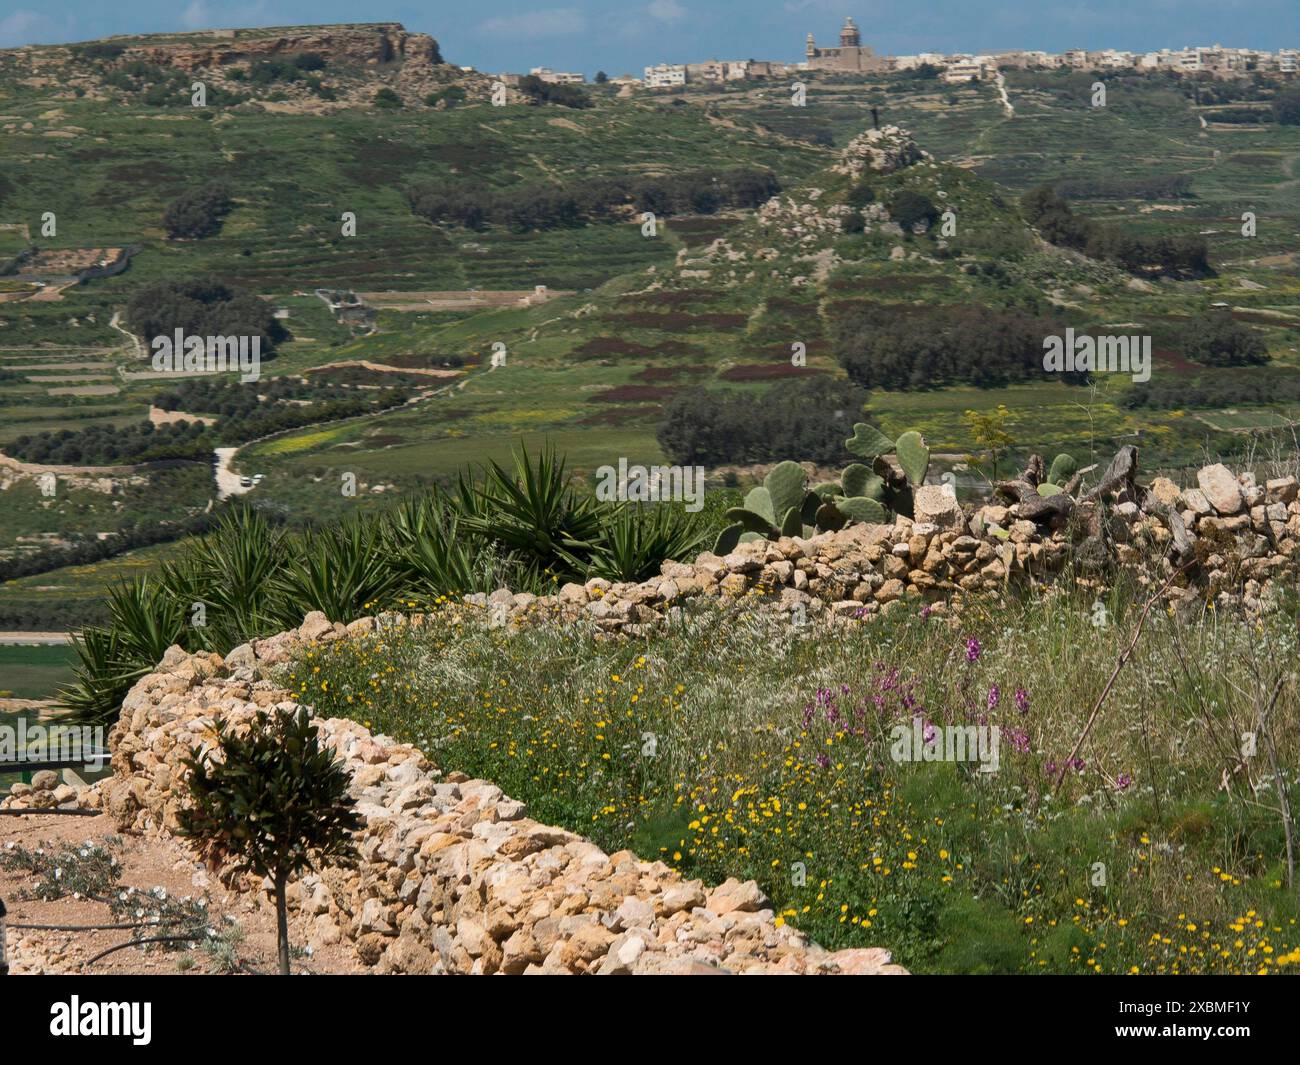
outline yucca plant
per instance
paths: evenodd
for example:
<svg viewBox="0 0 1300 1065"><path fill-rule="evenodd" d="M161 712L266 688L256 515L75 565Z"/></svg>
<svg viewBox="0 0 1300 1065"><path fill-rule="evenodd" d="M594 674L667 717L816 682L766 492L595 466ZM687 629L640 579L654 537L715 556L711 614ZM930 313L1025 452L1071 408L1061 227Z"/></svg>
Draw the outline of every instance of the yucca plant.
<svg viewBox="0 0 1300 1065"><path fill-rule="evenodd" d="M625 504L616 509L602 521L600 532L583 547L582 553L567 551L562 552L571 567L588 577L600 577L614 581L642 581L658 574L663 561L688 557L700 550L708 530L692 515L672 506L649 504Z"/></svg>
<svg viewBox="0 0 1300 1065"><path fill-rule="evenodd" d="M477 499L471 512L462 511L461 527L519 555L523 572L536 587L545 584L547 576L581 572L568 560L575 555L585 559L588 543L600 534L600 521L594 498L575 493L563 460L558 458L552 446L547 446L534 458L522 447L515 452L513 475L493 460L488 466Z"/></svg>
<svg viewBox="0 0 1300 1065"><path fill-rule="evenodd" d="M194 544L183 565L171 567L164 575L174 595L188 603L203 602L206 608L205 630L195 635L205 648L222 653L255 636L271 635L286 624L301 622L302 611L294 615L278 597L276 578L286 561L285 534L254 511L241 507L223 519L215 531Z"/></svg>
<svg viewBox="0 0 1300 1065"><path fill-rule="evenodd" d="M119 634L111 628L87 627L75 637L72 646L80 662L73 667L73 683L57 692L57 705L69 711L74 722L109 725L120 708L121 701L141 674L138 667L124 663Z"/></svg>
<svg viewBox="0 0 1300 1065"><path fill-rule="evenodd" d="M80 662L74 669L74 684L59 693L59 703L70 710L79 722L109 724L132 685L151 670L173 644L184 644L186 629L185 609L158 582L145 578L109 588L110 625L106 628L88 627L73 644Z"/></svg>
<svg viewBox="0 0 1300 1065"><path fill-rule="evenodd" d="M489 591L510 584L516 565L493 544L462 532L460 512L454 496L449 498L436 491L422 499L406 499L389 517L386 530L387 551L401 577L401 597L426 605L441 597Z"/></svg>
<svg viewBox="0 0 1300 1065"><path fill-rule="evenodd" d="M305 612L318 610L334 621L350 621L363 614L392 607L402 580L402 572L390 556L382 524L374 518L355 518L321 531L310 530L286 542L285 560L272 580L272 592L281 623L288 625L300 623Z"/></svg>

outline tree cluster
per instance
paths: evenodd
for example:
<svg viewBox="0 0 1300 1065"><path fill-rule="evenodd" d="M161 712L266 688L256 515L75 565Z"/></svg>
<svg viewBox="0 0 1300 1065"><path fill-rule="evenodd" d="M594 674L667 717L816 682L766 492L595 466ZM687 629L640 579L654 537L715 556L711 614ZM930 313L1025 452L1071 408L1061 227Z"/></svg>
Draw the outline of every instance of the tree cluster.
<svg viewBox="0 0 1300 1065"><path fill-rule="evenodd" d="M1226 310L1213 310L1195 318L1184 327L1180 338L1182 351L1188 358L1208 366L1225 367L1260 366L1270 361L1267 346L1262 336L1247 326L1237 321Z"/></svg>
<svg viewBox="0 0 1300 1065"><path fill-rule="evenodd" d="M1294 85L1277 93L1272 102L1272 113L1274 118L1278 123L1286 125L1300 125L1300 85Z"/></svg>
<svg viewBox="0 0 1300 1065"><path fill-rule="evenodd" d="M163 223L170 239L197 239L213 235L219 231L225 217L233 207L233 202L225 186L218 184L208 184L198 189L186 192L168 205L164 212Z"/></svg>
<svg viewBox="0 0 1300 1065"><path fill-rule="evenodd" d="M1150 200L1183 198L1191 195L1191 178L1185 174L1172 174L1149 177L1133 178L1107 177L1089 177L1061 179L1053 186L1058 195L1066 199L1091 199L1100 200L1131 199Z"/></svg>
<svg viewBox="0 0 1300 1065"><path fill-rule="evenodd" d="M534 75L528 75L520 79L518 90L533 105L554 104L575 109L583 109L592 107L592 102L588 94L579 87L571 85L549 83Z"/></svg>
<svg viewBox="0 0 1300 1065"><path fill-rule="evenodd" d="M719 172L703 170L660 176L595 178L563 185L516 186L500 190L471 187L448 188L444 185L422 185L407 190L413 211L435 223L477 229L497 224L519 232L586 225L590 222L607 220L627 207L661 216L680 214L710 214L724 209L757 207L781 189L775 175L765 170L740 168Z"/></svg>
<svg viewBox="0 0 1300 1065"><path fill-rule="evenodd" d="M1300 373L1293 369L1269 367L1260 369L1228 369L1205 373L1192 377L1181 375L1175 377L1163 376L1135 386L1125 394L1124 403L1128 408L1174 409L1216 408L1251 405L1271 406L1300 403Z"/></svg>
<svg viewBox="0 0 1300 1065"><path fill-rule="evenodd" d="M674 463L711 465L758 463L790 458L833 464L849 459L844 442L852 435L854 422L861 419L868 393L848 382L819 376L797 384L784 382L757 393L746 391L700 390L683 393L669 404L656 435L661 447Z"/></svg>
<svg viewBox="0 0 1300 1065"><path fill-rule="evenodd" d="M864 388L896 390L928 389L963 384L994 388L1019 380L1042 379L1043 373L1044 338L1061 331L1055 323L1015 310L994 310L981 305L942 305L919 308L856 302L835 305L831 310L831 333L835 354L852 380ZM1070 380L1081 380L1080 375L1065 375Z"/></svg>
<svg viewBox="0 0 1300 1065"><path fill-rule="evenodd" d="M6 445L6 452L21 461L46 465L101 466L122 465L170 459L198 460L208 457L213 449L205 425L196 421L179 422L158 426L146 421L126 426L90 426L77 431L66 429L21 435Z"/></svg>
<svg viewBox="0 0 1300 1065"><path fill-rule="evenodd" d="M1077 215L1051 185L1044 185L1025 194L1021 202L1029 222L1048 242L1079 251L1093 258L1114 261L1130 272L1153 270L1176 275L1204 275L1211 272L1206 241L1200 236L1142 235L1128 233L1115 226L1103 225Z"/></svg>
<svg viewBox="0 0 1300 1065"><path fill-rule="evenodd" d="M133 332L148 344L157 335L171 336L178 327L187 335L261 337L261 357L267 358L276 344L288 335L274 315L272 307L258 296L212 278L202 278L183 281L159 281L138 289L127 304L126 322Z"/></svg>

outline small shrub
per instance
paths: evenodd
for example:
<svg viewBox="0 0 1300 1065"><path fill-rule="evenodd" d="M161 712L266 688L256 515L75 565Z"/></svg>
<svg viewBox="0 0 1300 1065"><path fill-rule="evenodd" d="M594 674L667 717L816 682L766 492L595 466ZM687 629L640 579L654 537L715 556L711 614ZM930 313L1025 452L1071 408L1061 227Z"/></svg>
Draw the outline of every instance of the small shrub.
<svg viewBox="0 0 1300 1065"><path fill-rule="evenodd" d="M206 753L195 746L183 763L190 773L188 782L191 804L180 812L180 832L199 841L204 857L213 862L231 862L235 870L272 879L275 894L280 974L288 976L290 955L288 939L286 888L291 877L325 862L345 864L355 859L353 835L362 825L348 791L351 779L331 750L323 748L306 709L276 711L274 718L262 711L244 728L233 727L226 720L218 720L216 752Z"/></svg>

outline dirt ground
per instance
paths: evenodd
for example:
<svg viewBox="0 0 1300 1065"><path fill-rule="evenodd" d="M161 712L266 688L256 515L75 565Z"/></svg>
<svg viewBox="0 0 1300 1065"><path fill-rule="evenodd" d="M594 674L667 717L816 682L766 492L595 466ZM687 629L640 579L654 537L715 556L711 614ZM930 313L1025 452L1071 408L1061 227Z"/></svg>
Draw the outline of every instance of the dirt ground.
<svg viewBox="0 0 1300 1065"><path fill-rule="evenodd" d="M114 851L121 865L119 888L134 887L148 892L161 887L173 898L207 898L212 926L226 931L223 950L189 949L186 943L175 949L128 947L91 963L96 954L130 940L130 930L59 931L23 929L17 925L102 925L115 923L106 902L69 895L48 902L21 897L38 879L29 872L0 868L0 895L8 909L7 945L12 974L62 973L173 974L236 972L268 975L276 970L275 906L260 896L230 892L172 837L119 835L109 816L0 815L0 859L10 847L59 849L89 842L107 846L112 838L121 842ZM346 942L295 956L292 963L294 973L324 974L365 972ZM291 914L290 945L306 944L306 937L297 932Z"/></svg>

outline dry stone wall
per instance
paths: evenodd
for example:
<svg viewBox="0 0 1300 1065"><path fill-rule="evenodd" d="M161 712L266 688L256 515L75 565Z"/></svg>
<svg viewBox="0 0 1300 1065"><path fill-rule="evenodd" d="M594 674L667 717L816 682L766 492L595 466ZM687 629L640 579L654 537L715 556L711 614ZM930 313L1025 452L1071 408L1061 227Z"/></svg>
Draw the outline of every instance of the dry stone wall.
<svg viewBox="0 0 1300 1065"><path fill-rule="evenodd" d="M465 597L468 603L494 612L498 621L592 618L601 629L636 635L700 596L766 610L857 620L919 601L938 614L951 609L968 596L998 592L1013 584L1049 584L1066 572L1097 587L1105 583L1107 566L1129 569L1140 583L1173 581L1167 595L1179 609L1203 609L1208 602L1258 615L1274 609L1285 589L1295 589L1300 568L1300 486L1292 475L1261 484L1218 465L1200 470L1196 486L1180 487L1164 477L1137 491L1142 502L1122 498L1091 510L1082 523L1022 518L1023 503L991 504L964 510L949 485L926 485L915 492L914 520L899 516L892 525L853 525L834 533L743 543L725 557L703 552L693 563L665 562L659 576L637 583L594 580L564 585L556 595L540 597L507 589Z"/></svg>
<svg viewBox="0 0 1300 1065"><path fill-rule="evenodd" d="M578 835L532 820L523 805L489 782L438 769L418 749L372 733L350 719L319 722L324 740L346 764L363 821L358 868L325 870L294 885L291 904L299 938L322 944L346 939L375 971L402 973L639 973L682 972L897 973L887 950L874 948L828 952L780 922L754 882L707 886L626 851L610 855ZM507 625L586 619L611 638L643 633L695 599L855 622L918 600L939 613L1013 582L1047 582L1098 550L1112 564L1131 567L1146 584L1179 577L1167 590L1175 604L1199 609L1212 600L1253 613L1272 610L1284 588L1295 589L1300 555L1300 487L1293 476L1256 482L1216 465L1200 470L1193 487L1158 478L1148 487L1131 484L1106 505L1086 501L1077 508L1085 522L1064 522L1037 497L965 511L944 485L917 490L914 520L899 518L893 525L860 525L814 537L745 543L723 558L704 552L692 563L666 562L657 577L636 584L591 580L543 597L506 590L465 597L467 608L490 611ZM214 741L217 717L239 722L262 709L297 705L266 674L310 642L328 642L371 631L382 622L421 625L424 616L361 618L344 625L316 612L296 630L240 646L223 657L171 648L156 670L132 687L110 739L114 775L76 800L101 805L125 830L172 832L185 794L182 756ZM46 779L5 801L25 805L58 805L73 801Z"/></svg>
<svg viewBox="0 0 1300 1065"><path fill-rule="evenodd" d="M416 748L373 733L351 720L329 719L318 723L323 742L334 749L352 777L351 791L365 824L358 837L359 864L353 869L332 868L305 877L291 889L290 907L299 941L321 944L350 940L362 961L380 973L631 974L680 973L903 974L882 947L826 951L780 921L755 882L730 880L713 888L625 850L611 855L574 833L529 818L525 806L489 782L439 770ZM133 686L110 737L114 776L94 787L86 800L101 805L125 831L174 831L185 792L183 759L191 747L212 744L217 717L238 723L260 710L297 705L261 673L310 641L342 639L348 630L315 613L297 630L240 647L226 657L171 648L156 670ZM267 890L266 883L245 883L250 890Z"/></svg>

